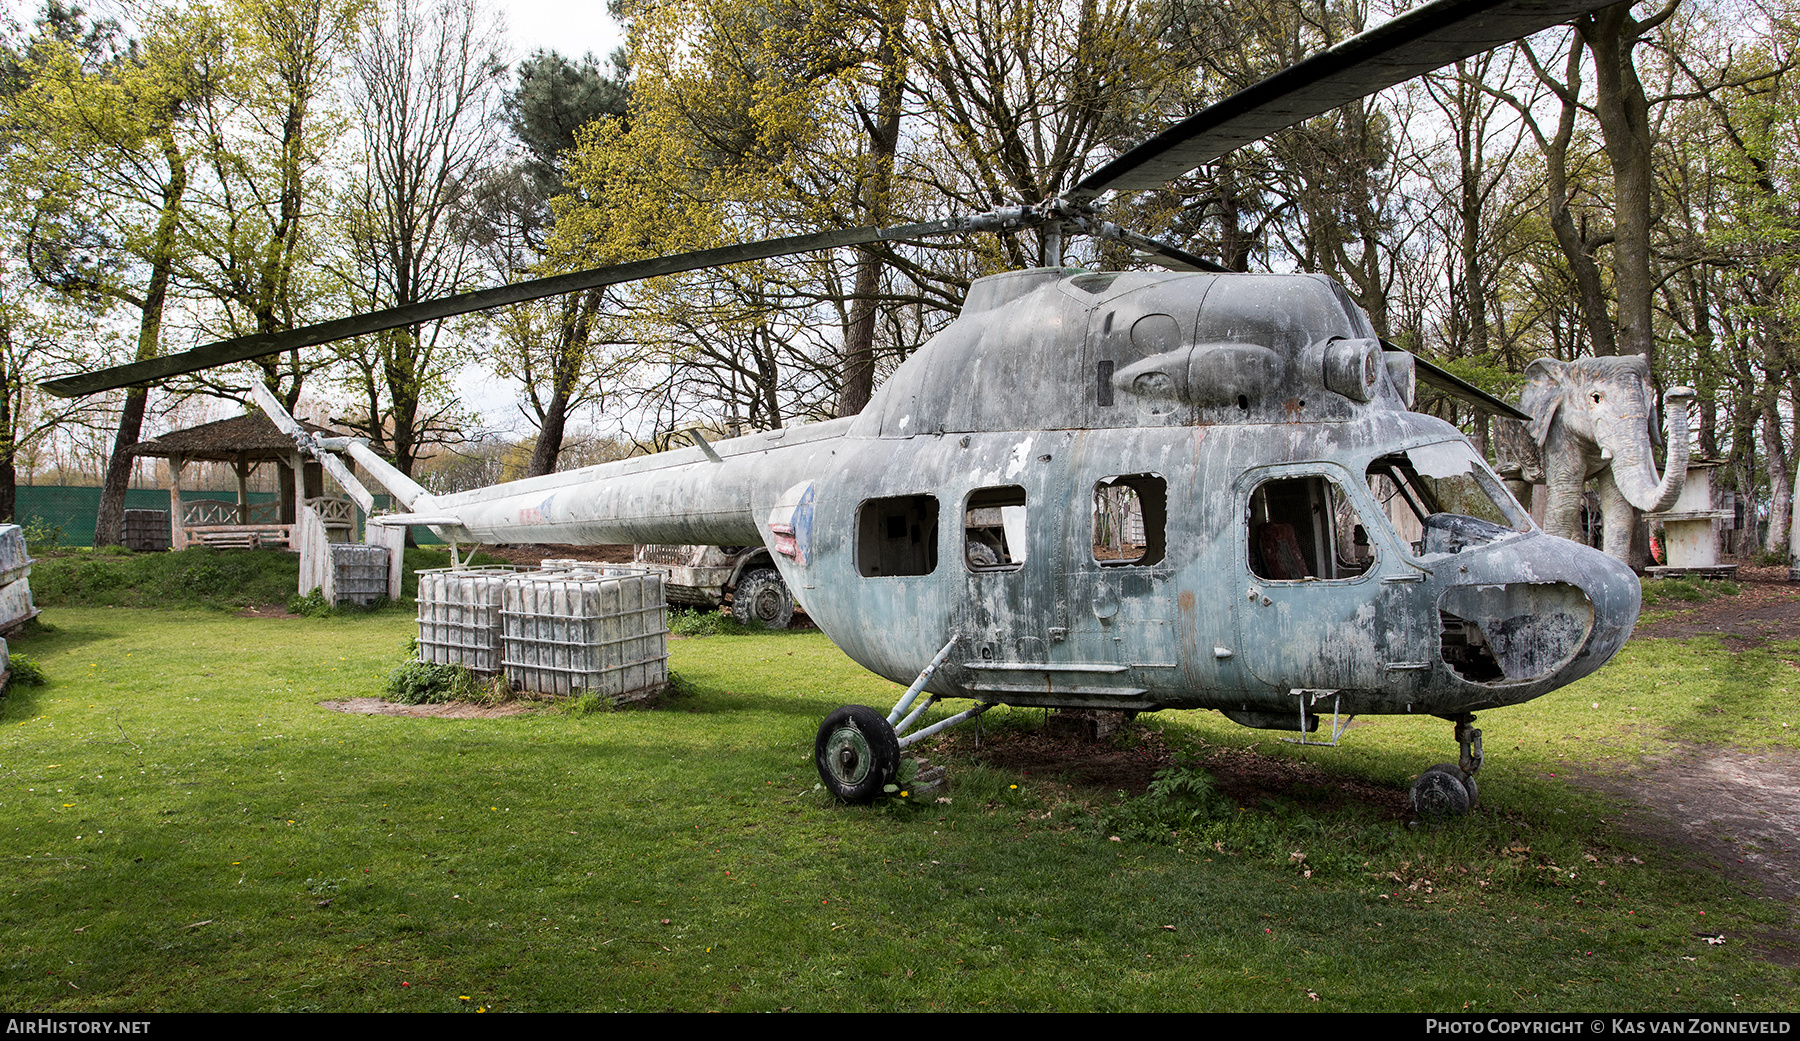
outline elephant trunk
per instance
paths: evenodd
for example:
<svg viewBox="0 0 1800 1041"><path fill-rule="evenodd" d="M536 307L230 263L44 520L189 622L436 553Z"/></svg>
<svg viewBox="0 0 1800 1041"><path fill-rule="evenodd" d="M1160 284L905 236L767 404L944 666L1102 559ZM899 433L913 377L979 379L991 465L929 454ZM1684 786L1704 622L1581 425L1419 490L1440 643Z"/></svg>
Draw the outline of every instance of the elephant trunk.
<svg viewBox="0 0 1800 1041"><path fill-rule="evenodd" d="M1615 483L1623 497L1636 509L1649 513L1664 512L1674 505L1684 485L1689 458L1688 429L1688 407L1696 395L1690 388L1674 387L1664 395L1668 448L1665 469L1659 480L1650 451L1649 438L1642 433L1613 439L1601 438L1601 444L1613 454L1611 468Z"/></svg>

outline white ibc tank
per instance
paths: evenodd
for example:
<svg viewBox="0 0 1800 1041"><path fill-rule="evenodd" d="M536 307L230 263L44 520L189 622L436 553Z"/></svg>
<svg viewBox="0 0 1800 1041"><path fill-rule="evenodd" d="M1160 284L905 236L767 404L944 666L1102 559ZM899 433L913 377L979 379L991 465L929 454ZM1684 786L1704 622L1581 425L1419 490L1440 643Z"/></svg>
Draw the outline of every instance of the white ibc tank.
<svg viewBox="0 0 1800 1041"><path fill-rule="evenodd" d="M500 613L504 582L516 575L516 570L507 566L460 570L445 569L418 571L418 656L422 662L462 665L475 672L491 675L500 672Z"/></svg>
<svg viewBox="0 0 1800 1041"><path fill-rule="evenodd" d="M642 569L614 564L587 570L541 572L516 575L504 581L501 616L502 663L508 680L519 689L558 696L589 692L620 701L636 700L658 693L667 682L667 624L662 575Z"/></svg>

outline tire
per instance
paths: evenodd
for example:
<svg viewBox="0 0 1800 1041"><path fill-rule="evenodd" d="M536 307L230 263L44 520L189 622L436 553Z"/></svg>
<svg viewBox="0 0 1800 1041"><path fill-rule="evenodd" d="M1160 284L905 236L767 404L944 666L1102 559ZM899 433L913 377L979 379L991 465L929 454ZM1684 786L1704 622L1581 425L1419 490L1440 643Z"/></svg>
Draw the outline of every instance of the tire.
<svg viewBox="0 0 1800 1041"><path fill-rule="evenodd" d="M846 705L831 713L820 726L815 742L815 764L823 784L837 799L850 803L867 803L880 794L896 775L900 757L899 744L894 731L880 712L864 706Z"/></svg>
<svg viewBox="0 0 1800 1041"><path fill-rule="evenodd" d="M1411 788L1411 800L1416 814L1424 820L1442 820L1466 814L1473 803L1472 786L1458 765L1445 763L1432 766L1422 773Z"/></svg>
<svg viewBox="0 0 1800 1041"><path fill-rule="evenodd" d="M1459 780L1467 791L1469 808L1473 809L1478 806L1478 787L1475 777L1461 768L1459 764L1446 762L1437 764L1429 768L1426 772L1439 772L1448 774Z"/></svg>
<svg viewBox="0 0 1800 1041"><path fill-rule="evenodd" d="M732 613L738 623L748 625L756 621L770 629L784 630L790 626L795 606L794 598L779 573L772 569L763 568L749 571L738 584L733 595Z"/></svg>

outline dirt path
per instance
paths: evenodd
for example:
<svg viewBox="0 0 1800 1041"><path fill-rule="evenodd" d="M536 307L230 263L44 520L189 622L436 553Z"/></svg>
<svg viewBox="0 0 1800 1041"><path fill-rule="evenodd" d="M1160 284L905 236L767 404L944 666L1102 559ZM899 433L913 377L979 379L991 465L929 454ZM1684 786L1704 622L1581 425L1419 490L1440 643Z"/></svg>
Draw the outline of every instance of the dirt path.
<svg viewBox="0 0 1800 1041"><path fill-rule="evenodd" d="M1695 865L1751 880L1773 899L1800 903L1800 755L1782 750L1751 752L1738 749L1689 747L1640 764L1621 775L1581 777L1581 783L1624 799L1628 807L1622 826L1667 848L1685 851ZM1786 568L1741 568L1738 594L1698 604L1658 604L1645 610L1654 620L1638 625L1633 640L1718 636L1734 653L1800 637L1800 583L1786 582Z"/></svg>
<svg viewBox="0 0 1800 1041"><path fill-rule="evenodd" d="M1790 902L1800 901L1800 755L1784 751L1754 753L1728 749L1683 749L1677 753L1642 763L1621 776L1582 776L1578 783L1625 798L1629 807L1621 823L1627 831L1653 840L1661 847L1688 851L1697 867L1715 866L1758 883L1768 895Z"/></svg>
<svg viewBox="0 0 1800 1041"><path fill-rule="evenodd" d="M491 718L525 713L532 710L532 705L524 702L512 702L491 706L460 702L437 704L408 705L377 698L356 698L352 699L319 702L320 707L333 711L352 714L373 714L397 716L457 718Z"/></svg>

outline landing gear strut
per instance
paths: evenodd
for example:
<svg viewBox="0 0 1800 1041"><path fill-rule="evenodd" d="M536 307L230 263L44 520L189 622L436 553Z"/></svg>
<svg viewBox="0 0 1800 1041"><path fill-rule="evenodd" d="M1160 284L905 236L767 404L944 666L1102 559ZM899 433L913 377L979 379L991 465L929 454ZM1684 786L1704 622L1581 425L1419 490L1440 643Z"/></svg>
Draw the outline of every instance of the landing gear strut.
<svg viewBox="0 0 1800 1041"><path fill-rule="evenodd" d="M899 762L899 751L948 728L978 716L993 707L992 703L980 703L972 708L915 731L911 729L928 708L940 699L935 695L915 705L927 682L955 645L955 638L946 643L884 719L878 711L862 706L844 706L828 716L818 732L815 743L815 762L824 787L843 802L869 802L882 792L894 778Z"/></svg>
<svg viewBox="0 0 1800 1041"><path fill-rule="evenodd" d="M1453 718L1460 754L1458 763L1440 763L1426 769L1411 787L1411 799L1415 811L1421 819L1439 820L1461 815L1478 804L1478 788L1475 777L1482 764L1482 731L1473 726L1476 716L1466 713Z"/></svg>

